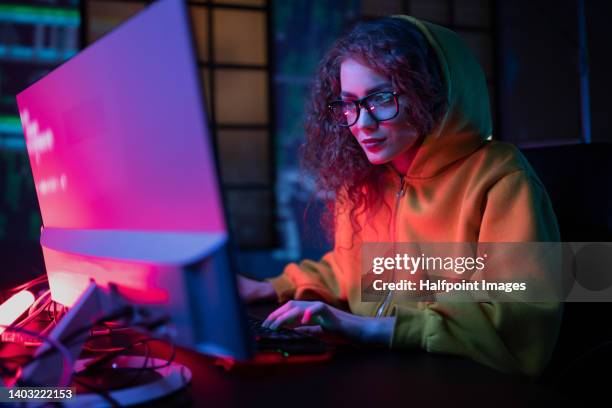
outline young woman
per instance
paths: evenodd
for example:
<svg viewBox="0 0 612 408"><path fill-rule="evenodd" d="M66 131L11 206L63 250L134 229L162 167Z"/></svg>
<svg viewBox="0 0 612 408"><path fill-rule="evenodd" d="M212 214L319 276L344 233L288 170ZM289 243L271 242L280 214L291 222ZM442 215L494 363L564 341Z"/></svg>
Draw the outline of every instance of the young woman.
<svg viewBox="0 0 612 408"><path fill-rule="evenodd" d="M503 371L537 376L544 368L555 345L561 314L560 303L455 302L409 302L395 294L381 302L361 302L361 244L369 242L510 242L559 241L556 220L544 188L520 152L511 145L491 140L492 125L485 75L473 55L458 35L444 28L406 16L395 16L361 24L334 44L320 64L309 105L303 159L307 169L315 174L321 190L335 193L328 204L335 247L318 262L308 260L288 265L281 276L262 283L240 277L239 288L246 300L273 298L286 303L269 315L264 324L272 328L291 323L303 326L302 331L328 331L359 342L402 347L419 347L431 352L462 355Z"/></svg>

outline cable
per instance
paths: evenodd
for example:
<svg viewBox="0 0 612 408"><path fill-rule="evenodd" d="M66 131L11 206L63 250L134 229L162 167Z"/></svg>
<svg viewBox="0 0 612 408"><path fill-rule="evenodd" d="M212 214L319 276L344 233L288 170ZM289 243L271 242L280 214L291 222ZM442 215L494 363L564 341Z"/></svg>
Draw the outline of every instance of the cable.
<svg viewBox="0 0 612 408"><path fill-rule="evenodd" d="M57 326L56 314L56 307L57 303L53 301L52 300L47 308L47 309L49 320L49 324L39 333L42 335L47 335L53 328ZM51 303L53 306L53 311L49 310L51 309Z"/></svg>
<svg viewBox="0 0 612 408"><path fill-rule="evenodd" d="M134 342L127 346L122 349L115 352L109 353L90 363L81 371L78 373L83 373L88 371L93 368L95 368L103 364L111 362L115 358L121 355L127 351L137 346L153 341L158 340L153 338L146 338Z"/></svg>
<svg viewBox="0 0 612 408"><path fill-rule="evenodd" d="M60 341L68 347L74 344L73 340L78 339L79 336L89 331L94 327L98 325L107 320L113 320L127 315L132 316L133 312L132 307L128 306L114 313L100 318L91 324L86 325L65 336ZM54 349L49 349L34 358L36 359L44 357L49 354L54 352Z"/></svg>
<svg viewBox="0 0 612 408"><path fill-rule="evenodd" d="M43 305L38 308L26 317L18 322L14 324L14 327L22 328L32 321L41 314L51 301L52 300L48 299L43 303Z"/></svg>
<svg viewBox="0 0 612 408"><path fill-rule="evenodd" d="M65 339L61 343L46 336L46 333L53 323L46 327L40 334L23 328L16 325L10 326L10 331L18 332L41 340L44 342L50 343L53 347L46 350L32 359L28 364L50 355L58 350L62 353L63 362L64 360L62 375L62 383L69 381L72 370L72 358L70 353L67 348L73 344L71 340L88 331L94 326L100 322L96 321L94 324L83 327L77 330L71 334ZM36 310L34 314L29 316L18 324L20 325L28 323L45 310L46 304ZM115 319L126 314L126 308L116 313L101 318L97 320Z"/></svg>
<svg viewBox="0 0 612 408"><path fill-rule="evenodd" d="M162 321L164 323L168 320L165 317L146 324L138 323L131 323L132 327L126 326L118 326L112 327L112 322L102 322L101 325L106 329L95 331L92 327L90 340L105 337L109 337L118 332L126 331L130 332L133 331L133 327L141 326L148 329L158 327ZM89 347L86 342L82 349L95 353L105 353L123 351L127 346L123 346L100 348Z"/></svg>
<svg viewBox="0 0 612 408"><path fill-rule="evenodd" d="M110 315L104 316L96 320L93 324L89 324L78 329L64 338L61 343L44 335L27 330L20 327L11 326L11 330L18 331L33 336L51 344L53 347L34 357L30 363L51 354L57 350L61 352L64 359L64 363L62 379L62 384L69 381L72 367L71 356L66 348L73 344L73 340L98 325L124 317L129 316L128 322L134 318L134 307L127 306ZM139 345L145 345L147 352L142 370L153 370L165 367L170 365L175 357L176 353L176 348L173 343L151 337L134 342L127 346L112 352L104 356L80 372L82 373L103 363L111 361L116 357ZM148 343L154 341L168 342L172 347L170 359L162 365L158 366L147 367L150 356L149 357ZM155 328L167 321L167 317L150 322L142 322L137 325L147 328L151 327ZM31 315L24 319L30 321L36 316L40 314L48 305L45 303L35 311L35 315ZM110 331L107 335L111 333L113 329Z"/></svg>
<svg viewBox="0 0 612 408"><path fill-rule="evenodd" d="M63 361L62 370L62 375L58 387L65 387L69 385L73 364L71 355L67 348L56 340L46 336L44 336L32 331L10 325L0 325L0 327L4 327L7 330L16 331L31 336L36 337L49 344L53 347L49 350L55 349L60 352ZM35 358L27 364L34 362L38 358Z"/></svg>
<svg viewBox="0 0 612 408"><path fill-rule="evenodd" d="M170 356L166 359L166 363L162 364L158 366L152 366L146 368L148 369L155 370L163 368L170 366L173 362L176 356L176 345L172 342L167 341L159 339L155 339L161 342L165 342L171 346L171 351Z"/></svg>
<svg viewBox="0 0 612 408"><path fill-rule="evenodd" d="M51 344L53 348L45 351L24 365L29 364L56 350L61 352L63 360L63 366L62 375L59 386L69 386L71 377L73 382L96 393L106 400L111 406L120 407L120 403L107 391L83 382L78 376L90 372L95 372L96 368L105 363L110 363L115 358L140 345L145 346L145 355L142 367L136 370L135 374L118 388L124 388L131 385L141 376L144 371L154 371L171 365L176 356L176 345L169 341L150 337L138 340L124 347L106 355L89 365L83 370L71 376L72 372L72 365L70 353L64 345L43 335L25 329L8 326L9 330L21 332L40 339ZM156 341L166 343L171 346L171 352L166 362L162 364L149 366L151 355L150 343ZM108 327L107 320L127 316L133 317L134 313L131 308L125 308L117 312L99 319L95 323L79 329L67 337L66 341L70 341L81 334L92 329L95 325L100 324ZM15 371L5 364L1 367L3 372L18 376L20 366ZM129 329L126 327L110 328L108 332L97 337L112 335L114 331ZM28 355L3 359L5 363L10 361L20 365L18 358L31 356ZM141 324L146 327L150 325L156 328L159 324L159 320L148 324ZM38 314L49 305L37 309ZM45 330L55 323L52 322Z"/></svg>
<svg viewBox="0 0 612 408"><path fill-rule="evenodd" d="M48 281L46 273L25 283L12 288L6 291L9 293L17 292L26 289L28 289L34 286Z"/></svg>
<svg viewBox="0 0 612 408"><path fill-rule="evenodd" d="M131 384L145 371L154 371L171 365L176 355L176 347L174 343L163 340L150 337L150 338L141 339L127 346L122 350L108 354L89 364L82 370L74 375L77 376L82 375L96 369L101 365L110 363L117 357L118 357L127 351L139 345L145 345L146 354L143 365L137 372L135 376L122 384L119 388L123 388ZM148 362L150 358L150 351L147 343L157 341L170 344L172 348L171 354L165 363L155 366L149 366Z"/></svg>
<svg viewBox="0 0 612 408"><path fill-rule="evenodd" d="M94 348L90 347L86 344L83 345L83 350L94 353L107 353L120 351L124 348L123 346L119 347L98 348ZM96 337L99 337L110 336L110 334L108 335L102 335Z"/></svg>
<svg viewBox="0 0 612 408"><path fill-rule="evenodd" d="M9 298L13 294L26 289L30 289L36 286L47 282L47 278L45 274L30 281L7 290L0 291L2 302Z"/></svg>
<svg viewBox="0 0 612 408"><path fill-rule="evenodd" d="M142 367L136 371L136 374L130 379L123 384L120 388L123 388L132 384L139 378L144 371L146 371L148 363L150 356L150 348L148 343L143 343L143 344L145 348L145 356L144 361Z"/></svg>
<svg viewBox="0 0 612 408"><path fill-rule="evenodd" d="M44 301L48 297L50 298L51 291L52 290L48 289L41 294L40 294L30 307L28 313L32 314L35 309L36 311L36 309L40 303Z"/></svg>
<svg viewBox="0 0 612 408"><path fill-rule="evenodd" d="M71 341L98 325L102 325L106 322L115 320L124 317L129 317L128 324L145 328L151 330L167 322L169 318L165 316L151 322L129 323L133 321L136 310L131 306L126 306L113 313L102 317L91 324L86 325L70 334L62 338L62 342L68 346L72 345Z"/></svg>
<svg viewBox="0 0 612 408"><path fill-rule="evenodd" d="M101 358L88 365L82 370L74 374L74 382L89 388L103 396L108 400L108 397L112 398L109 392L93 387L90 387L85 383L78 379L78 377L91 372L95 373L96 369L98 369L100 365L110 363L116 358L120 356L127 351L141 345L145 346L145 355L143 365L137 370L135 375L116 388L122 389L127 387L134 383L144 371L154 371L169 366L173 361L176 355L176 347L174 343L163 340L150 337L150 338L141 339L132 343L121 350L104 356ZM149 366L148 362L150 359L150 352L149 343L154 341L157 341L167 343L171 345L172 349L171 353L167 361L163 364L156 366ZM183 380L186 381L183 376Z"/></svg>

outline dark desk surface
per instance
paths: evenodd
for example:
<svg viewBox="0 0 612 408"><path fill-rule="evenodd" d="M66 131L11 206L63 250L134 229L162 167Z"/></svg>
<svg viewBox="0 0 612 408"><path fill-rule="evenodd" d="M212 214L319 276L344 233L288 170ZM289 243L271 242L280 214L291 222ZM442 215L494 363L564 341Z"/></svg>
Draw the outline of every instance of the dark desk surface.
<svg viewBox="0 0 612 408"><path fill-rule="evenodd" d="M453 407L460 406L547 406L560 403L566 398L561 396L559 389L530 382L523 378L506 375L466 359L450 356L430 354L419 350L354 349L340 350L330 360L297 364L237 365L228 370L214 364L214 359L186 349L178 348L175 361L190 368L193 380L184 390L147 406L171 407L176 406L213 407L236 406L281 406L289 408L295 406L332 406L349 407L368 406L391 407L439 406L446 404ZM166 359L171 350L170 345L154 342L151 346L151 355ZM261 310L269 310L269 305L254 311L256 315L262 315Z"/></svg>
<svg viewBox="0 0 612 408"><path fill-rule="evenodd" d="M181 352L175 360L190 367L193 377L188 392L195 406L239 406L282 405L286 407L310 405L315 406L383 406L387 407L424 405L437 406L448 403L452 406L474 405L519 406L560 403L560 397L551 390L494 371L467 360L445 356L435 356L420 352L393 352L381 350L338 355L326 362L298 365L259 367L250 370L242 368L228 372L212 365L209 360L195 353Z"/></svg>
<svg viewBox="0 0 612 408"><path fill-rule="evenodd" d="M465 406L528 406L560 404L562 399L557 391L522 378L506 375L466 359L451 356L435 355L417 350L364 349L338 352L328 361L297 364L258 366L238 366L227 371L213 364L210 358L187 350L179 350L176 361L189 367L193 375L192 381L183 395L167 400L168 403L186 403L195 406L300 406L375 406L386 407L409 406ZM265 306L253 314L260 315Z"/></svg>

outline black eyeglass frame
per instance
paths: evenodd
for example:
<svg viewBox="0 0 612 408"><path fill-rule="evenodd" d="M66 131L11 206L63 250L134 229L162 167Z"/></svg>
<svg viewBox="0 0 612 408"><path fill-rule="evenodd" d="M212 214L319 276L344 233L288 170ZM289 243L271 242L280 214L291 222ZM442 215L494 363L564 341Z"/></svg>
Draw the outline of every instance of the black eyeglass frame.
<svg viewBox="0 0 612 408"><path fill-rule="evenodd" d="M390 120L396 117L399 113L399 94L394 91L378 91L367 95L360 99L354 100L353 101L337 100L330 102L327 107L331 112L333 104L339 104L352 103L355 105L357 113L355 119L352 123L348 124L334 123L339 126L344 127L349 127L354 125L359 119L361 112L361 107L365 108L372 118L378 123L385 121ZM375 95L382 94L385 93L389 93L393 95L394 100L396 108L396 112L392 117L385 119L381 120L376 117L376 114L373 113L368 105L364 103L367 99Z"/></svg>

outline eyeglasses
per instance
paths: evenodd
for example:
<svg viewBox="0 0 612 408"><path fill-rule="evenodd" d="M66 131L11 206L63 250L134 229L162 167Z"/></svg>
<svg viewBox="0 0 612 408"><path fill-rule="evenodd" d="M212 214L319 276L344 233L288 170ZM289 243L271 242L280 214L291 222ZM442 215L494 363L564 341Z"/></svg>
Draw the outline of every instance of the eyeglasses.
<svg viewBox="0 0 612 408"><path fill-rule="evenodd" d="M395 92L383 91L370 94L361 99L350 101L337 100L328 104L330 121L334 124L345 127L353 126L358 120L361 110L363 106L377 122L389 120L397 116L399 112L399 107L398 94Z"/></svg>

